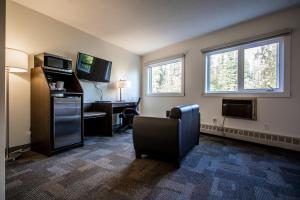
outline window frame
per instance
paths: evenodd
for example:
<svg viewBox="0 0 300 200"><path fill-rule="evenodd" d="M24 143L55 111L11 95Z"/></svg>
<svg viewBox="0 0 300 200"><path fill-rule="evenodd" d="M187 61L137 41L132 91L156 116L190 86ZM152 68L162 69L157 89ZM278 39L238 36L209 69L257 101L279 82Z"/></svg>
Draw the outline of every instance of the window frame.
<svg viewBox="0 0 300 200"><path fill-rule="evenodd" d="M185 96L185 55L178 55L180 56L175 56L159 60L151 62L147 64L146 65L147 81L146 96L160 97L161 96L170 97L175 96L179 97L181 96ZM181 71L182 76L181 77L181 91L179 92L173 93L175 92L167 92L153 93L152 90L152 68L159 66L168 64L172 63L177 60L181 60L182 64Z"/></svg>
<svg viewBox="0 0 300 200"><path fill-rule="evenodd" d="M286 36L279 36L267 39L262 39L258 41L248 42L246 44L242 44L215 50L209 51L205 53L205 72L204 91L203 95L208 96L229 96L264 97L290 97L290 61L291 35ZM272 90L270 89L244 89L244 52L246 49L260 46L275 43L279 43L278 53L279 53L278 59L277 74L279 71L279 76L277 76L277 80L279 87ZM209 91L210 83L210 77L209 57L212 55L230 51L238 50L238 91Z"/></svg>

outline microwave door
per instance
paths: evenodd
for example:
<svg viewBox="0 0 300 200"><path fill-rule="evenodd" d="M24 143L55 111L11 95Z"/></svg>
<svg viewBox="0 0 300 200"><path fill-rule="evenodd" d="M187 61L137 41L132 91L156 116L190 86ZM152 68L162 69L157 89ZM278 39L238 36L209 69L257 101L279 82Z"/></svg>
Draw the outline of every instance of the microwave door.
<svg viewBox="0 0 300 200"><path fill-rule="evenodd" d="M46 65L48 67L58 68L60 69L64 69L64 60L57 58L49 56L48 56L46 60L45 66Z"/></svg>

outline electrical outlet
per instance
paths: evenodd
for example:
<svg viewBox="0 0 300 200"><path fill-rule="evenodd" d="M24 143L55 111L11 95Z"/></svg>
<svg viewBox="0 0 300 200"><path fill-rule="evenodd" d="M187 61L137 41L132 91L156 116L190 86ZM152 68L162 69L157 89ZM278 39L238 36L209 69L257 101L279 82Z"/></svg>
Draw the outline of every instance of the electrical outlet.
<svg viewBox="0 0 300 200"><path fill-rule="evenodd" d="M26 135L31 136L31 131L29 129L27 132L26 130Z"/></svg>
<svg viewBox="0 0 300 200"><path fill-rule="evenodd" d="M265 123L264 125L264 129L265 131L269 131L270 129L269 124Z"/></svg>
<svg viewBox="0 0 300 200"><path fill-rule="evenodd" d="M214 117L213 119L212 117L213 124L216 125L217 125L218 120L216 120L218 119Z"/></svg>

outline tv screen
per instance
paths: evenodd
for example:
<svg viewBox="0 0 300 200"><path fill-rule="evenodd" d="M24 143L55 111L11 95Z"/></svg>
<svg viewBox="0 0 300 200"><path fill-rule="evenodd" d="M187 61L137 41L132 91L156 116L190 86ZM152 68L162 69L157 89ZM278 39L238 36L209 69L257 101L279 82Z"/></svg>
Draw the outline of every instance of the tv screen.
<svg viewBox="0 0 300 200"><path fill-rule="evenodd" d="M82 53L78 53L77 60L77 65L76 70L78 78L81 79L92 81L101 82L109 82L110 80L111 70L112 66L112 62Z"/></svg>

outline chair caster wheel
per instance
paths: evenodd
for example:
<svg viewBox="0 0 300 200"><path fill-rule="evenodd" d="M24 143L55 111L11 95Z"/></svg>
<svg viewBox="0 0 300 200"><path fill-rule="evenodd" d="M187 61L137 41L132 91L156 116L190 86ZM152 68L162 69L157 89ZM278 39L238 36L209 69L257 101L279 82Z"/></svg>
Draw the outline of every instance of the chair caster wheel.
<svg viewBox="0 0 300 200"><path fill-rule="evenodd" d="M143 156L139 153L135 153L136 155L136 159L141 159L142 157Z"/></svg>

